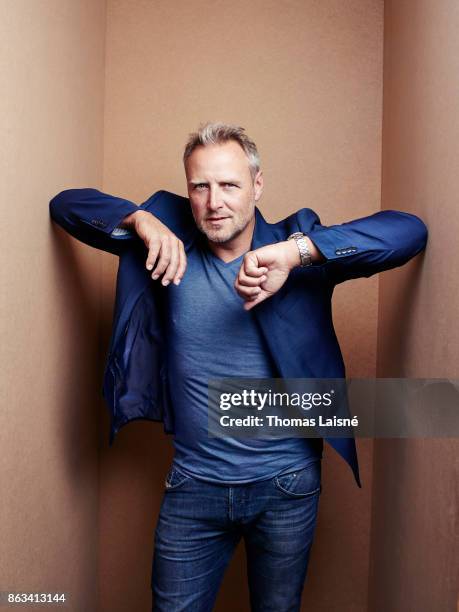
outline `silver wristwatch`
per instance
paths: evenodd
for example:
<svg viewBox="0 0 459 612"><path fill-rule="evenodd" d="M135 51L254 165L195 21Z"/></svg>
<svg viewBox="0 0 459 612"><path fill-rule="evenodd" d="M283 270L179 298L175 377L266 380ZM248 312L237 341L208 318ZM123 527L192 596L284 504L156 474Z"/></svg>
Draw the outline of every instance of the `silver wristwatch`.
<svg viewBox="0 0 459 612"><path fill-rule="evenodd" d="M294 239L296 243L299 250L300 255L301 267L306 267L312 265L312 258L307 243L305 239L305 235L301 232L295 232L288 237L287 240Z"/></svg>

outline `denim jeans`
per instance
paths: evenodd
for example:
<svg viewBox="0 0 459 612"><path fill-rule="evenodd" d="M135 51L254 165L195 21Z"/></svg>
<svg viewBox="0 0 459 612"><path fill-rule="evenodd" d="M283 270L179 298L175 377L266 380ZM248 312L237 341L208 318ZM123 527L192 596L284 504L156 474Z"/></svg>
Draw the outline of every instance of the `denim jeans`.
<svg viewBox="0 0 459 612"><path fill-rule="evenodd" d="M316 525L319 498L321 491L321 460L317 459L306 467L254 483L231 485L209 483L183 474L173 464L166 478L164 494L155 534L155 544L152 569L153 612L211 612L226 568L241 537L245 544L251 608L252 612L290 612L299 611L308 562ZM235 601L233 608L237 609L240 602Z"/></svg>

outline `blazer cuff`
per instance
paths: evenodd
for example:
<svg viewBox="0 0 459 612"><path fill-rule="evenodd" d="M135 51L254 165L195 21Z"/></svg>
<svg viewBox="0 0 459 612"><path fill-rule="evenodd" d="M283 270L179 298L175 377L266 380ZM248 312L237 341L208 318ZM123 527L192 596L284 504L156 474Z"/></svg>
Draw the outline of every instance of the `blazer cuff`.
<svg viewBox="0 0 459 612"><path fill-rule="evenodd" d="M126 228L118 227L119 226L115 227L111 233L111 237L118 238L129 237L135 234L134 233L134 232Z"/></svg>
<svg viewBox="0 0 459 612"><path fill-rule="evenodd" d="M346 240L346 236L340 235L340 231L332 227L321 227L311 231L306 234L327 260L334 260L352 255L356 253L360 250L357 246L349 243L349 239Z"/></svg>
<svg viewBox="0 0 459 612"><path fill-rule="evenodd" d="M80 219L94 228L102 231L111 235L115 228L124 229L119 227L120 222L127 216L135 211L140 210L138 206L127 200L116 202L116 206L113 207L113 212L110 211L110 214L105 214L104 218L97 216L97 212L93 217L87 218L82 218Z"/></svg>

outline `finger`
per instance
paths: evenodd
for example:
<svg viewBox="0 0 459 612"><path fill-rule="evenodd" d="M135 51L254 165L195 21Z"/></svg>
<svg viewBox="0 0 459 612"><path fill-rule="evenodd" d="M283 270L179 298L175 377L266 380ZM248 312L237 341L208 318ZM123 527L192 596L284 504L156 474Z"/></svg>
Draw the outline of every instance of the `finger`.
<svg viewBox="0 0 459 612"><path fill-rule="evenodd" d="M171 248L169 238L165 238L161 241L161 245L159 253L159 258L153 272L152 276L155 280L161 276L164 272L169 264L171 255Z"/></svg>
<svg viewBox="0 0 459 612"><path fill-rule="evenodd" d="M170 258L169 263L165 271L162 281L163 286L167 286L172 280L175 277L179 263L179 251L178 240L174 240L171 245Z"/></svg>
<svg viewBox="0 0 459 612"><path fill-rule="evenodd" d="M236 290L240 296L246 300L250 300L253 299L259 295L262 290L258 287L240 287Z"/></svg>
<svg viewBox="0 0 459 612"><path fill-rule="evenodd" d="M178 285L183 277L184 276L187 264L187 259L183 243L180 240L179 251L179 263L178 267L177 272L174 279L174 284Z"/></svg>
<svg viewBox="0 0 459 612"><path fill-rule="evenodd" d="M244 257L242 268L247 276L252 276L257 277L267 273L268 269L264 266L259 267L257 257L252 253L247 253Z"/></svg>
<svg viewBox="0 0 459 612"><path fill-rule="evenodd" d="M268 294L261 291L259 295L254 298L256 299L246 301L243 306L246 311L250 310L255 306L265 300L268 296Z"/></svg>
<svg viewBox="0 0 459 612"><path fill-rule="evenodd" d="M243 271L245 275L253 277L258 277L268 272L268 269L265 267L257 267L249 262L247 264L243 264L241 268Z"/></svg>
<svg viewBox="0 0 459 612"><path fill-rule="evenodd" d="M150 245L148 254L146 262L146 267L148 270L152 270L157 259L161 244L158 240L157 242L152 242ZM152 271L152 275L153 277L153 273Z"/></svg>
<svg viewBox="0 0 459 612"><path fill-rule="evenodd" d="M247 276L241 269L238 276L238 281L241 285L251 287L260 286L267 278L266 274L257 277L251 276Z"/></svg>

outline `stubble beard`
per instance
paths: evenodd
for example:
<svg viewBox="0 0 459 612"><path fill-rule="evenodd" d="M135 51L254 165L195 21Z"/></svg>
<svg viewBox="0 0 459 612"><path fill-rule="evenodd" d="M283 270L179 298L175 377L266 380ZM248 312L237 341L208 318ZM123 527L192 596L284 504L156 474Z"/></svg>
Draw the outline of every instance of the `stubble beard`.
<svg viewBox="0 0 459 612"><path fill-rule="evenodd" d="M227 231L215 230L210 229L207 227L205 222L200 222L198 225L199 230L206 236L209 241L215 243L220 244L228 242L235 238L244 231L250 222L251 218L247 219L243 218L238 220L234 223L233 227L228 229Z"/></svg>

